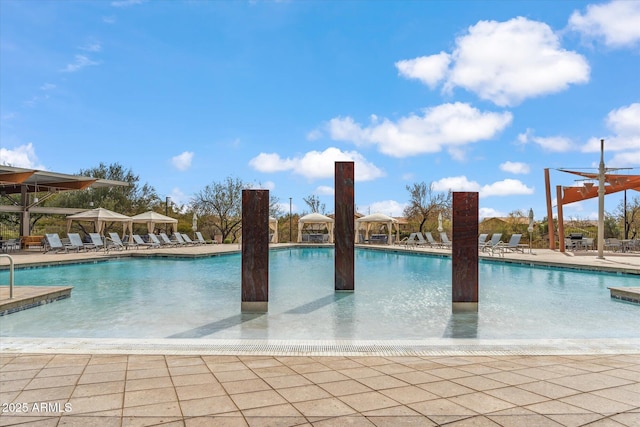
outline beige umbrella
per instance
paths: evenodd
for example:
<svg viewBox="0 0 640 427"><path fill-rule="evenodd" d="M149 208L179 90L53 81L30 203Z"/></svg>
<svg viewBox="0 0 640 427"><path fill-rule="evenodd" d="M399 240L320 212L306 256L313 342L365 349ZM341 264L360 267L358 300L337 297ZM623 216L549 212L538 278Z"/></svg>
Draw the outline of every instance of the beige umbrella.
<svg viewBox="0 0 640 427"><path fill-rule="evenodd" d="M270 243L278 243L278 223L277 219L273 217L269 217L269 228L274 231L273 232L273 238Z"/></svg>

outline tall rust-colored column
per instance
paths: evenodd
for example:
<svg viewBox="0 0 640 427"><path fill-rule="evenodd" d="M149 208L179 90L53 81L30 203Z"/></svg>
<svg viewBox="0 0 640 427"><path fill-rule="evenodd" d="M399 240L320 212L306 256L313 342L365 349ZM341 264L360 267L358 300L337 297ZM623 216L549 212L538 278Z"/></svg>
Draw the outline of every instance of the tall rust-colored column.
<svg viewBox="0 0 640 427"><path fill-rule="evenodd" d="M556 186L557 204L558 226L559 252L564 253L566 247L564 237L564 230L563 207L563 193L562 186Z"/></svg>
<svg viewBox="0 0 640 427"><path fill-rule="evenodd" d="M452 244L452 312L471 311L478 311L478 220L479 216L477 192L453 192L453 221Z"/></svg>
<svg viewBox="0 0 640 427"><path fill-rule="evenodd" d="M547 210L548 226L549 249L555 250L555 229L553 221L553 216L551 195L551 191L549 173L549 169L545 167L544 172L545 179L546 199Z"/></svg>
<svg viewBox="0 0 640 427"><path fill-rule="evenodd" d="M242 190L242 197L242 293L241 312L268 312L268 299L269 289L268 285L269 259L269 190Z"/></svg>
<svg viewBox="0 0 640 427"><path fill-rule="evenodd" d="M355 216L354 201L354 162L335 162L335 220L334 231L335 253L335 292L354 292L354 259L355 235L354 220Z"/></svg>

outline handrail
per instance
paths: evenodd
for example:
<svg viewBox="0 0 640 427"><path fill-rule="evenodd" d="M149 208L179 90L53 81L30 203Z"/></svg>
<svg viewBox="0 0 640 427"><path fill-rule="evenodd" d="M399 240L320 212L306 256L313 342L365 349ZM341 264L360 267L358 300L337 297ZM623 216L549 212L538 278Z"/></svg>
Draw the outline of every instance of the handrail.
<svg viewBox="0 0 640 427"><path fill-rule="evenodd" d="M10 299L13 299L14 278L14 263L13 259L10 255L6 254L0 254L0 257L7 257L9 260L9 269L10 273L9 275Z"/></svg>

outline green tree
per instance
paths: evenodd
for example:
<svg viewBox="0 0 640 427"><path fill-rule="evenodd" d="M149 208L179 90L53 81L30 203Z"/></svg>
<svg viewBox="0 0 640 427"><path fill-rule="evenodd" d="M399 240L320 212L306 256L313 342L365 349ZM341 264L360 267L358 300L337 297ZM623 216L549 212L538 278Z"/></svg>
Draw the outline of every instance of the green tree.
<svg viewBox="0 0 640 427"><path fill-rule="evenodd" d="M640 197L634 197L631 201L627 201L625 213L625 205L623 199L616 210L616 214L620 219L620 220L623 225L623 229L625 233L623 236L624 239L636 239L640 233Z"/></svg>
<svg viewBox="0 0 640 427"><path fill-rule="evenodd" d="M233 242L237 239L241 224L242 202L242 190L246 188L246 184L239 178L228 177L220 182L213 182L195 194L192 201L192 208L202 220L202 224L205 228L209 228L212 235L218 234L222 235L223 242L230 238Z"/></svg>
<svg viewBox="0 0 640 427"><path fill-rule="evenodd" d="M406 218L419 224L418 231L425 231L424 227L427 221L436 221L438 213L442 213L444 219L450 218L452 199L452 195L451 191L445 192L436 192L433 188L433 182L428 185L424 182L419 183L415 183L411 186L407 185L406 188L410 195L409 204L405 207L404 212Z"/></svg>

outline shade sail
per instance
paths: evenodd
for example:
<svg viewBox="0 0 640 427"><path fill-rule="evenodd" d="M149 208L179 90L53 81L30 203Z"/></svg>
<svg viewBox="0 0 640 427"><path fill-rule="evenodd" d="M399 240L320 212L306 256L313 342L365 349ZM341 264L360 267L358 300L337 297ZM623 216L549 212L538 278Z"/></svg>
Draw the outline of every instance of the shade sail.
<svg viewBox="0 0 640 427"><path fill-rule="evenodd" d="M177 226L178 220L153 211L148 211L131 217L132 223L146 223L148 232L153 233L156 224L172 224L172 228L176 230Z"/></svg>
<svg viewBox="0 0 640 427"><path fill-rule="evenodd" d="M319 225L323 227L326 227L329 233L329 242L333 244L334 219L318 213L313 213L300 217L298 223L298 242L302 242L302 231L305 226L311 224Z"/></svg>
<svg viewBox="0 0 640 427"><path fill-rule="evenodd" d="M392 240L392 236L393 228L395 228L396 234L396 240L399 236L399 226L397 220L389 216L385 215L381 213L375 213L360 218L356 220L356 230L361 229L365 229L365 239L368 240L369 238L369 233L371 229L374 224L379 224L386 225L388 234L387 244L391 244Z"/></svg>
<svg viewBox="0 0 640 427"><path fill-rule="evenodd" d="M97 208L90 210L84 211L76 214L67 216L67 232L69 232L73 221L78 221L93 222L96 232L102 234L105 222L119 222L123 223L123 234L126 234L127 228L131 233L132 218L128 216L102 208Z"/></svg>

